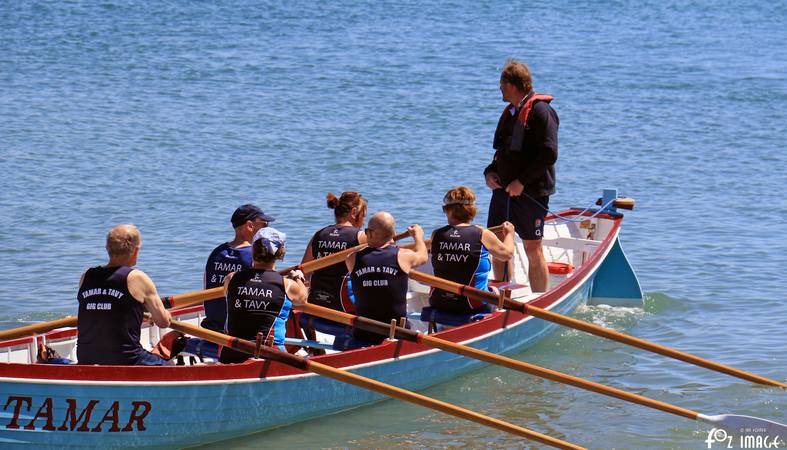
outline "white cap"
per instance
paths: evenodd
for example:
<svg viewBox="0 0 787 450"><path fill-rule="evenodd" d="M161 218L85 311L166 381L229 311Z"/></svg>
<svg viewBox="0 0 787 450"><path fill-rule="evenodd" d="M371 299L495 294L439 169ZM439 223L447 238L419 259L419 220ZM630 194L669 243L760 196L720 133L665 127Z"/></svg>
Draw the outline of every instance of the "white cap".
<svg viewBox="0 0 787 450"><path fill-rule="evenodd" d="M275 254L280 248L285 246L286 240L286 234L271 227L263 227L254 236L252 242L253 244L260 240L263 246L267 249L270 254Z"/></svg>

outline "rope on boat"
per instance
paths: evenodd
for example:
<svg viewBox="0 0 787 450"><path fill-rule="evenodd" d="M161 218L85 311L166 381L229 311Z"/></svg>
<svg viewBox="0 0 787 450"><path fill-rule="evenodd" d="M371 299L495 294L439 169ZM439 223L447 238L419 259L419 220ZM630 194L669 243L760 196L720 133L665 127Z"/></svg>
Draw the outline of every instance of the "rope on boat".
<svg viewBox="0 0 787 450"><path fill-rule="evenodd" d="M597 204L593 203L579 213L573 215L582 217L579 219L574 219L562 216L558 213L550 210L549 208L545 208L533 198L523 191L522 194L538 205L548 213L558 218L558 221L549 223L552 225L559 225L565 223L579 223L594 218L605 211L608 207L612 205L616 199L612 199L605 204L591 215L586 217L583 215L592 209Z"/></svg>

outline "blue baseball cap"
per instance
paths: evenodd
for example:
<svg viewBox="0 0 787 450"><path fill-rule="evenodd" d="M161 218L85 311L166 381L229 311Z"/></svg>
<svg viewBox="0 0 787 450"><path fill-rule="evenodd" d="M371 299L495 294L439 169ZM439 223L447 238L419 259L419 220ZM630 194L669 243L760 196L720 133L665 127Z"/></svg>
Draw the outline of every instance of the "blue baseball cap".
<svg viewBox="0 0 787 450"><path fill-rule="evenodd" d="M270 223L275 221L275 218L268 216L258 207L252 204L244 204L236 209L231 218L231 222L234 229L244 224L248 221L258 218Z"/></svg>

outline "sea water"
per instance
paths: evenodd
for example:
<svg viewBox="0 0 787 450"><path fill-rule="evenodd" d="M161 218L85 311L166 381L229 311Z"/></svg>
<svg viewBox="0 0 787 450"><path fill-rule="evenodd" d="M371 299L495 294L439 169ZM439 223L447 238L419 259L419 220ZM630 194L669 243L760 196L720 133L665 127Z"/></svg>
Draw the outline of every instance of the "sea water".
<svg viewBox="0 0 787 450"><path fill-rule="evenodd" d="M78 278L87 267L104 263L104 233L116 223L135 222L144 236L139 263L165 295L200 289L206 256L216 245L233 237L229 217L239 204L253 202L278 219L273 225L288 234L286 265L298 262L312 233L332 220L324 194L356 189L369 199L369 210L391 210L400 224L419 223L428 231L444 224L440 202L445 190L463 183L478 192L481 224L490 195L481 172L492 157L491 136L502 106L497 79L507 57L520 58L531 66L537 91L552 94L561 121L558 190L549 203L553 209L590 205L606 187L637 199L636 210L627 213L620 240L646 292L645 309L590 307L578 311L577 317L779 380L787 379L787 301L785 295L787 189L787 7L784 2L715 1L387 2L131 2L2 2L0 13L0 324L5 329L75 313ZM591 448L703 449L710 428L685 419L500 368L487 368L428 390L424 393ZM746 414L787 422L786 394L563 328L517 358L708 414ZM532 446L526 441L412 405L390 401L220 444L215 448L459 448L514 448Z"/></svg>

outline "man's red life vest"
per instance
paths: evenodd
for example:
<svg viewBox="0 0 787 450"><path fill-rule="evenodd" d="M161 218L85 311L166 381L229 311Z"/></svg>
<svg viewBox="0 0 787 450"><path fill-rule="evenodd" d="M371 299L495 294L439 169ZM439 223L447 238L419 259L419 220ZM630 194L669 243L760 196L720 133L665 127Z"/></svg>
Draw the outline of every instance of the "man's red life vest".
<svg viewBox="0 0 787 450"><path fill-rule="evenodd" d="M527 122L532 109L536 102L540 101L544 101L548 103L552 101L554 97L549 95L535 93L529 97L520 110L518 116L518 120L522 123L523 127L527 128ZM509 105L504 112L504 114L509 110L511 105Z"/></svg>

